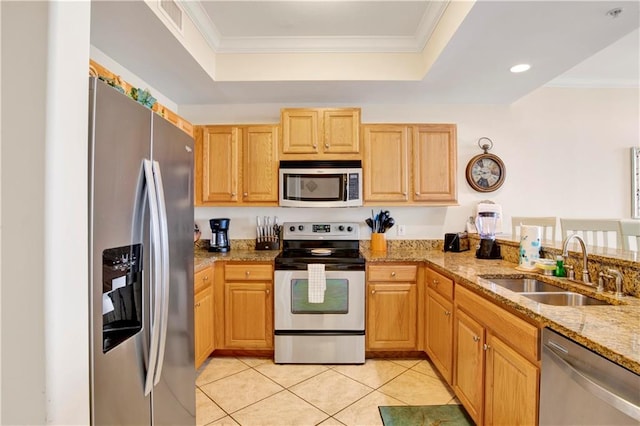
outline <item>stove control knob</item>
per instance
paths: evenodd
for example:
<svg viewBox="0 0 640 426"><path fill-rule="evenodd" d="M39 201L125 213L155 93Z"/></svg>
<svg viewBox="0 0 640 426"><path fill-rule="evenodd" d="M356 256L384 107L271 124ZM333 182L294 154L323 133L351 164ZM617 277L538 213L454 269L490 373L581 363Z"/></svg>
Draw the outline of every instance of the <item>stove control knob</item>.
<svg viewBox="0 0 640 426"><path fill-rule="evenodd" d="M342 225L338 226L339 231L344 231L344 227L345 226Z"/></svg>
<svg viewBox="0 0 640 426"><path fill-rule="evenodd" d="M304 230L304 226L303 225L299 225L298 228L299 231L303 231Z"/></svg>
<svg viewBox="0 0 640 426"><path fill-rule="evenodd" d="M289 231L294 232L295 230L295 226L290 226L289 229Z"/></svg>
<svg viewBox="0 0 640 426"><path fill-rule="evenodd" d="M353 230L354 229L350 226L348 226L347 229L348 232L352 232Z"/></svg>

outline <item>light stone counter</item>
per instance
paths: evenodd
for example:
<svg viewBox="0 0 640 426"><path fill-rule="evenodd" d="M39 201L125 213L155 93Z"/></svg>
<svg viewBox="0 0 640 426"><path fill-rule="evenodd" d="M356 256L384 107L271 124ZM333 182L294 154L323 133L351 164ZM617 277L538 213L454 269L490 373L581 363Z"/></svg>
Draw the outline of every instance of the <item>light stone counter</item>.
<svg viewBox="0 0 640 426"><path fill-rule="evenodd" d="M611 293L595 294L594 289L563 278L548 277L533 273L524 273L515 269L517 264L507 247L508 243L502 242L505 260L492 260L476 259L473 250L460 253L442 252L442 241L389 241L387 253L374 253L369 250L368 241L361 241L361 251L367 263L390 262L422 262L435 270L451 277L458 283L479 293L501 305L542 326L548 327L640 375L640 298L626 295L619 301ZM610 301L615 305L571 307L563 307L541 304L493 283L480 276L488 277L501 275L532 277L581 293ZM196 273L218 261L273 262L279 250L257 251L248 243L236 244L232 243L232 249L227 253L211 253L201 248L194 249L194 266ZM625 291L635 294L639 286L637 261L630 259L619 262L616 266L630 269L625 277ZM577 266L578 273L582 267Z"/></svg>
<svg viewBox="0 0 640 426"><path fill-rule="evenodd" d="M362 253L368 263L399 261L408 262L425 262L427 266L452 278L458 283L467 287L539 324L550 328L572 339L611 360L635 372L640 374L640 299L632 296L625 296L619 300L610 293L595 294L594 289L563 278L548 277L533 273L524 273L515 269L517 264L509 261L476 259L473 251L458 253L444 252L440 250L410 249L391 249L385 254L375 253L363 248ZM492 283L480 276L499 276L502 275L532 277L555 284L561 287L616 303L616 305L569 307L561 307L537 303L524 296Z"/></svg>

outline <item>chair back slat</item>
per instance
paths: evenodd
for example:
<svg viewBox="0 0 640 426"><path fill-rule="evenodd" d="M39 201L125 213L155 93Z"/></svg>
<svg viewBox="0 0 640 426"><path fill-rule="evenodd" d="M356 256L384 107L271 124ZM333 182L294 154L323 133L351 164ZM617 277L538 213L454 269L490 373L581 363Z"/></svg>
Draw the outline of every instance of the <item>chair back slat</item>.
<svg viewBox="0 0 640 426"><path fill-rule="evenodd" d="M560 218L560 220L563 238L567 238L570 235L576 233L582 236L587 245L616 248L622 248L622 237L620 227L619 219L578 219Z"/></svg>

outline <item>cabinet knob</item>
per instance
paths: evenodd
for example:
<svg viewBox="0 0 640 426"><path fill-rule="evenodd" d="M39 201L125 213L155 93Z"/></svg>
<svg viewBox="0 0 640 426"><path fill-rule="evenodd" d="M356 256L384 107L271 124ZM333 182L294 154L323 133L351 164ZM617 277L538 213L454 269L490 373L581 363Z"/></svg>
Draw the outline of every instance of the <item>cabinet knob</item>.
<svg viewBox="0 0 640 426"><path fill-rule="evenodd" d="M490 345L489 345L485 343L483 346L483 349L486 351L490 349L491 348Z"/></svg>
<svg viewBox="0 0 640 426"><path fill-rule="evenodd" d="M313 144L313 148L316 149L317 149L317 144Z"/></svg>
<svg viewBox="0 0 640 426"><path fill-rule="evenodd" d="M250 275L250 271L245 271L246 276L249 276Z"/></svg>
<svg viewBox="0 0 640 426"><path fill-rule="evenodd" d="M446 311L444 312L445 316L450 316L451 314L451 312L450 311Z"/></svg>
<svg viewBox="0 0 640 426"><path fill-rule="evenodd" d="M270 290L268 288L266 291L267 296L268 295L270 294Z"/></svg>
<svg viewBox="0 0 640 426"><path fill-rule="evenodd" d="M478 342L480 339L480 337L478 336L473 336L473 340L474 342Z"/></svg>
<svg viewBox="0 0 640 426"><path fill-rule="evenodd" d="M373 290L372 289L371 294L375 294L375 290Z"/></svg>
<svg viewBox="0 0 640 426"><path fill-rule="evenodd" d="M236 195L235 191L234 193L233 191L231 194L231 197L235 197Z"/></svg>
<svg viewBox="0 0 640 426"><path fill-rule="evenodd" d="M248 195L247 191L246 193L245 191L243 194L244 197L247 197Z"/></svg>
<svg viewBox="0 0 640 426"><path fill-rule="evenodd" d="M396 272L394 271L392 271L391 274L392 277L395 277L396 276Z"/></svg>
<svg viewBox="0 0 640 426"><path fill-rule="evenodd" d="M324 147L328 149L330 145L327 143L326 144L325 142Z"/></svg>
<svg viewBox="0 0 640 426"><path fill-rule="evenodd" d="M439 283L440 282L436 279L433 279L433 284L437 287Z"/></svg>
<svg viewBox="0 0 640 426"><path fill-rule="evenodd" d="M206 281L210 278L208 276L203 276L203 281Z"/></svg>
<svg viewBox="0 0 640 426"><path fill-rule="evenodd" d="M408 195L406 194L408 193L404 192L401 194L406 197Z"/></svg>
<svg viewBox="0 0 640 426"><path fill-rule="evenodd" d="M418 196L421 194L419 192L415 192L415 195Z"/></svg>

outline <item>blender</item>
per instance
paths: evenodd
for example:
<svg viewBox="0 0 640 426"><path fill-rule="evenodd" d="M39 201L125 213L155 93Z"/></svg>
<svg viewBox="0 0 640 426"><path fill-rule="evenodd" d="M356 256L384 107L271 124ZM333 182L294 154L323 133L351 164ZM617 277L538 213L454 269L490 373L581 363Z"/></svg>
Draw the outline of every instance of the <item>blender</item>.
<svg viewBox="0 0 640 426"><path fill-rule="evenodd" d="M476 257L480 259L501 259L501 254L500 247L495 240L496 228L499 215L497 212L489 211L478 212L476 220L476 224L480 238L480 243L476 252Z"/></svg>

